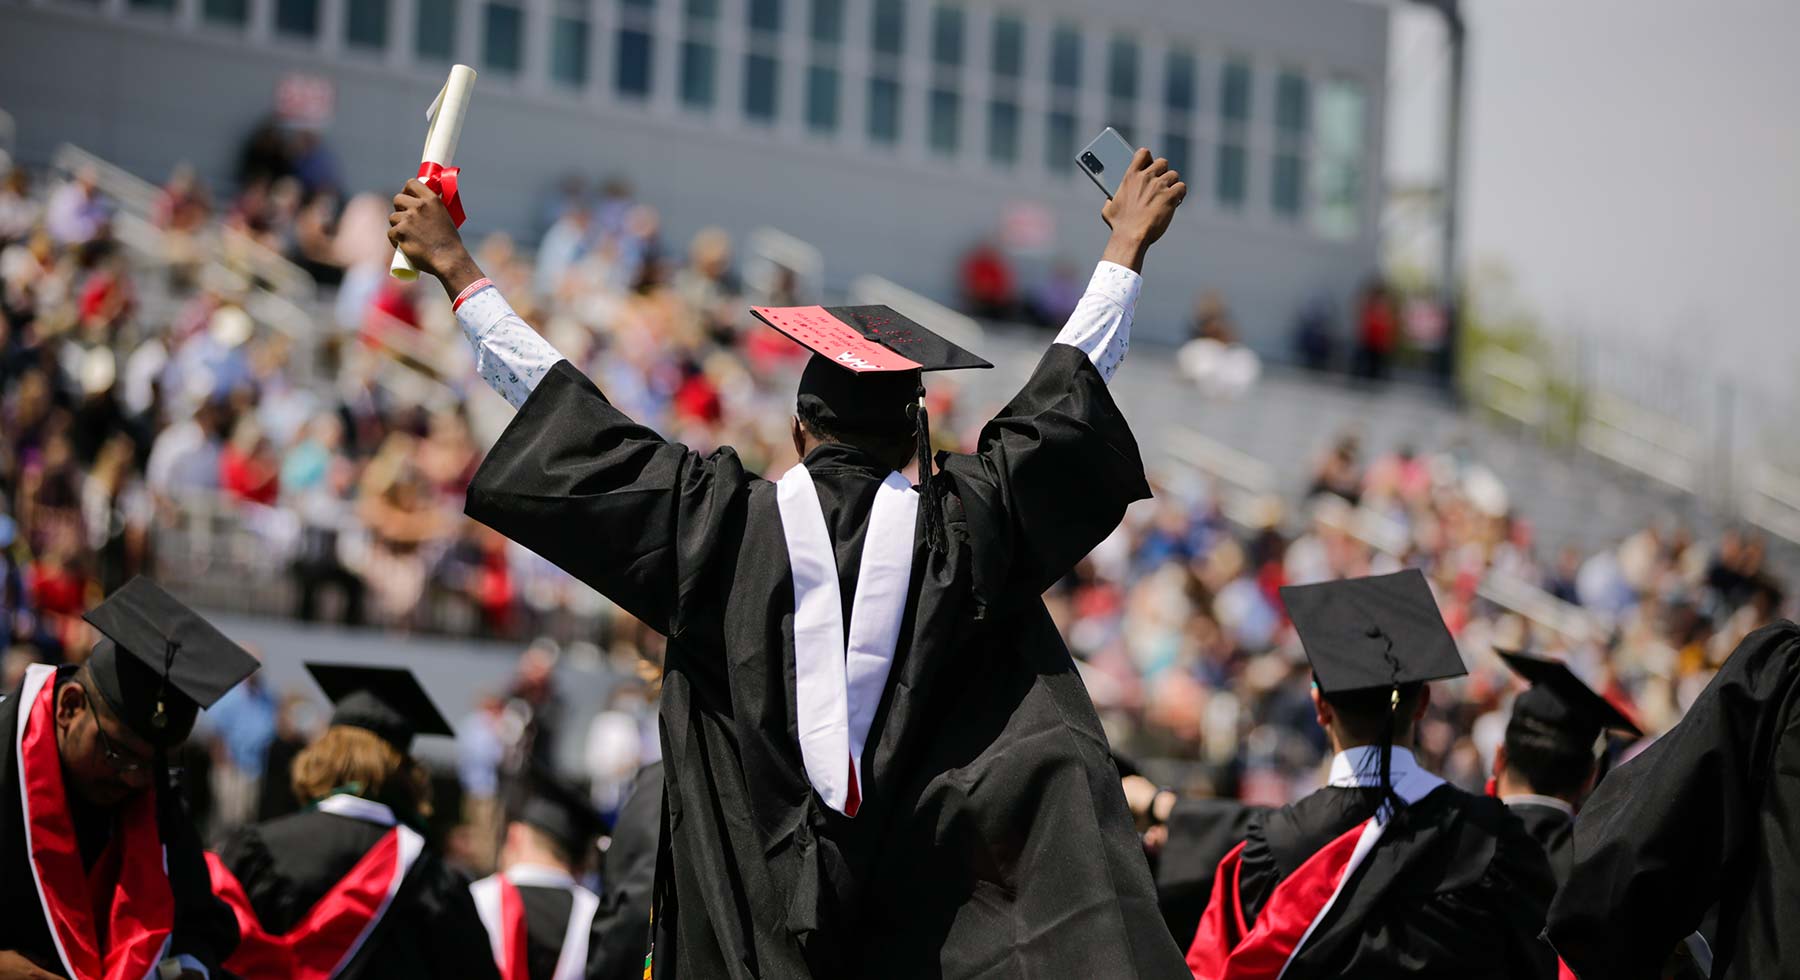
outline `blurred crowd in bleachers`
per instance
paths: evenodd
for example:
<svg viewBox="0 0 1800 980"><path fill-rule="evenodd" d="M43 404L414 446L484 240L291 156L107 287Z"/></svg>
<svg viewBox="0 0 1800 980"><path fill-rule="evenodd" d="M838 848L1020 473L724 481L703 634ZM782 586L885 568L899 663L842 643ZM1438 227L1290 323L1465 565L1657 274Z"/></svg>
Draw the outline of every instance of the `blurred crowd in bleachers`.
<svg viewBox="0 0 1800 980"><path fill-rule="evenodd" d="M461 517L464 487L508 411L476 380L440 289L389 278L385 196L342 196L323 147L251 142L234 196L214 197L183 167L168 179L149 218L163 233L151 255L128 250L114 234L115 209L87 172L34 181L13 169L0 193L0 600L8 686L27 660L84 656L89 638L80 613L136 572L151 572L212 606L405 630L597 645L628 675L657 656L658 638L539 559ZM1436 693L1423 741L1433 764L1464 785L1480 785L1512 686L1490 649L1519 646L1568 657L1581 674L1658 732L1674 722L1739 636L1790 606L1751 533L1697 541L1679 527L1653 527L1587 554L1535 536L1498 475L1442 446L1373 455L1346 438L1325 452L1299 509L1265 497L1228 517L1223 493L1200 477L1160 471L1157 491L1049 599L1119 747L1161 761L1190 790L1273 800L1303 792L1326 748L1307 699L1308 674L1276 596L1279 586L1416 565L1426 570L1475 671ZM546 201L542 238L531 252L498 235L480 242L478 260L519 311L631 415L700 450L733 444L750 467L775 476L793 462L787 429L799 349L749 320L747 306L819 302L788 269L745 285L730 236L706 229L679 248L665 241L655 208L618 181L558 188ZM263 761L306 728L305 707L277 692L251 692L214 715L220 791L238 814L267 787ZM207 244L229 227L303 268L322 286L309 331L279 328L250 313L258 278ZM654 747L642 685L635 685L591 722L585 776L608 807ZM964 448L1006 393L933 382L930 407L940 448ZM479 799L504 749L481 733L506 730L501 690L464 722L462 789ZM1199 305L1194 337L1235 344L1216 297ZM1037 297L1043 310L1073 306L1067 291ZM1490 584L1498 578L1515 591L1497 602Z"/></svg>

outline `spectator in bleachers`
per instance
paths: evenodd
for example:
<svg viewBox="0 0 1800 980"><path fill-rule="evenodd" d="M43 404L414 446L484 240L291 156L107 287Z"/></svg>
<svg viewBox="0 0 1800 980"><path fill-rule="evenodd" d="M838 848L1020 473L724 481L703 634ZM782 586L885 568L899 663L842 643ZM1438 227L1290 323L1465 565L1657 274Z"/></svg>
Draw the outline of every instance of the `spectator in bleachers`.
<svg viewBox="0 0 1800 980"><path fill-rule="evenodd" d="M109 206L99 190L97 173L90 167L83 167L72 179L60 184L51 195L46 207L45 223L52 240L59 246L84 244L100 237L107 229L111 214Z"/></svg>
<svg viewBox="0 0 1800 980"><path fill-rule="evenodd" d="M32 195L29 174L22 166L15 166L8 170L4 179L0 184L0 247L24 240L40 219L43 208Z"/></svg>

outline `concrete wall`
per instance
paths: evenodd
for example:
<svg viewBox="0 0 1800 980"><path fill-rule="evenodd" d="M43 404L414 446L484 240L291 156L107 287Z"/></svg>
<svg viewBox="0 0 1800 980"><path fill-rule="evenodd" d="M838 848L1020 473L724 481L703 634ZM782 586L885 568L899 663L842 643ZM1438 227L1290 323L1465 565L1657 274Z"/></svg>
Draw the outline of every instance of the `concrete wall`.
<svg viewBox="0 0 1800 980"><path fill-rule="evenodd" d="M1142 339L1178 339L1199 290L1222 289L1247 340L1268 351L1285 351L1289 326L1300 305L1321 291L1343 301L1375 267L1387 16L1381 8L1348 0L1146 0L1104 5L1065 2L1030 11L1034 32L1042 18L1068 16L1086 23L1083 133L1099 127L1105 38L1113 31L1193 35L1201 61L1198 126L1191 200L1152 262L1138 321ZM807 137L793 119L769 131L724 117L698 118L661 96L646 108L609 99L610 65L600 63L587 92L562 94L529 77L510 82L486 72L478 88L458 157L473 235L496 229L529 235L544 194L564 174L625 175L663 213L667 240L677 250L697 228L716 223L737 234L769 224L818 245L827 255L827 279L837 287L867 271L941 298L950 289L957 253L992 230L1011 204L1036 201L1054 217L1059 253L1086 265L1104 243L1099 194L1082 178L1045 169L1030 120L1018 175L1003 175L977 158L942 162L914 142L886 151L847 137L827 144ZM389 191L411 175L423 133L423 113L442 77L442 66L410 65L403 54L361 59L329 43L299 45L269 37L266 20L235 36L198 25L189 0L172 16L136 14L114 1L105 8L0 2L0 107L16 116L21 159L43 162L60 142L73 142L154 180L185 159L223 187L242 139L269 110L276 81L296 69L333 79L337 107L326 136L352 189ZM1369 104L1361 232L1351 241L1330 241L1267 214L1274 70L1292 65L1318 78L1352 77L1364 84ZM1212 114L1218 101L1217 65L1224 51L1253 58L1257 123L1250 132L1250 206L1241 214L1219 210L1211 201ZM909 67L906 123L913 134L924 130L923 99L929 64ZM1144 115L1152 117L1161 99L1154 69L1139 90ZM978 87L965 96L964 117L977 116ZM1043 76L1042 53L1034 40L1030 73ZM861 98L853 70L841 99ZM410 44L410 27L395 26L389 36ZM971 53L973 74L985 72L985 55ZM1034 96L1026 96L1026 114L1042 115ZM728 48L720 74L736 71ZM659 60L672 47L659 38ZM913 31L915 50L928 33Z"/></svg>

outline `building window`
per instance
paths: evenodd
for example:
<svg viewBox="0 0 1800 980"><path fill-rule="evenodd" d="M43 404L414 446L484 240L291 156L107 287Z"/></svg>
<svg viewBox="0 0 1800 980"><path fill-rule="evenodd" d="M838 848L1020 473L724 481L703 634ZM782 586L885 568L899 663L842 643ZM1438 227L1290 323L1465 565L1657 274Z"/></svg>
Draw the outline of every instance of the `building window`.
<svg viewBox="0 0 1800 980"><path fill-rule="evenodd" d="M319 18L319 0L277 0L275 11L275 31L279 34L293 37L312 38L317 35Z"/></svg>
<svg viewBox="0 0 1800 980"><path fill-rule="evenodd" d="M960 143L961 109L961 76L964 40L964 16L961 7L939 4L933 9L932 36L933 87L929 102L929 142L933 151L943 155L953 156L957 153Z"/></svg>
<svg viewBox="0 0 1800 980"><path fill-rule="evenodd" d="M1161 144L1158 148L1158 153L1168 161L1171 168L1181 173L1185 181L1192 177L1189 167L1192 157L1192 138L1187 132L1171 130L1164 133Z"/></svg>
<svg viewBox="0 0 1800 980"><path fill-rule="evenodd" d="M1164 107L1171 115L1182 114L1191 114L1196 104L1196 62L1193 53L1181 50L1172 50L1167 54L1164 82Z"/></svg>
<svg viewBox="0 0 1800 980"><path fill-rule="evenodd" d="M206 23L231 26L243 26L248 22L248 0L204 0L202 7L202 16Z"/></svg>
<svg viewBox="0 0 1800 980"><path fill-rule="evenodd" d="M620 0L619 25L616 35L615 68L614 88L620 95L633 98L645 98L650 93L653 75L653 0Z"/></svg>
<svg viewBox="0 0 1800 980"><path fill-rule="evenodd" d="M174 0L129 0L129 6L134 10L172 12L174 8Z"/></svg>
<svg viewBox="0 0 1800 980"><path fill-rule="evenodd" d="M1191 185L1194 175L1190 168L1196 158L1193 153L1194 112L1196 105L1196 63L1194 55L1188 51L1176 49L1168 51L1165 62L1163 94L1164 131L1159 153L1170 161L1171 167L1181 172Z"/></svg>
<svg viewBox="0 0 1800 980"><path fill-rule="evenodd" d="M779 115L779 53L782 18L782 0L748 0L747 47L744 61L743 112L746 118L758 122L773 122Z"/></svg>
<svg viewBox="0 0 1800 980"><path fill-rule="evenodd" d="M456 24L458 5L457 0L417 0L414 42L415 53L419 58L427 60L448 61L454 57Z"/></svg>
<svg viewBox="0 0 1800 980"><path fill-rule="evenodd" d="M992 48L990 60L992 68L991 99L988 108L988 132L987 149L989 161L1010 167L1018 161L1021 121L1021 83L1024 73L1026 39L1024 22L1017 14L997 13L992 25Z"/></svg>
<svg viewBox="0 0 1800 980"><path fill-rule="evenodd" d="M1046 118L1046 167L1053 176L1068 176L1072 169L1076 151L1077 110L1080 96L1082 38L1078 26L1064 23L1056 26L1051 34L1050 57L1050 105Z"/></svg>
<svg viewBox="0 0 1800 980"><path fill-rule="evenodd" d="M1251 67L1246 60L1233 59L1226 62L1221 70L1219 112L1219 132L1214 181L1214 195L1216 203L1227 209L1241 209L1247 197L1247 133L1251 119L1252 85Z"/></svg>
<svg viewBox="0 0 1800 980"><path fill-rule="evenodd" d="M502 74L517 75L521 62L523 18L522 8L508 4L489 2L485 6L483 42L484 46L483 64L488 69Z"/></svg>
<svg viewBox="0 0 1800 980"><path fill-rule="evenodd" d="M589 23L585 15L585 5L579 0L557 0L558 14L552 20L550 71L552 81L567 88L583 89L588 81Z"/></svg>
<svg viewBox="0 0 1800 980"><path fill-rule="evenodd" d="M868 92L867 130L869 139L877 144L895 144L901 139L901 91L902 59L905 47L905 10L903 0L875 0L872 12L870 45L872 54Z"/></svg>
<svg viewBox="0 0 1800 980"><path fill-rule="evenodd" d="M1136 123L1139 76L1139 51L1137 43L1130 38L1116 37L1109 43L1107 65L1108 122L1131 142Z"/></svg>
<svg viewBox="0 0 1800 980"><path fill-rule="evenodd" d="M1313 164L1311 177L1312 219L1315 230L1322 236L1342 240L1355 238L1360 232L1362 190L1366 150L1366 100L1362 87L1353 81L1335 80L1322 83L1318 92L1316 118L1313 135Z"/></svg>
<svg viewBox="0 0 1800 980"><path fill-rule="evenodd" d="M680 97L683 104L695 109L710 110L715 100L716 90L716 49L714 38L719 9L718 0L685 0L684 35L680 50Z"/></svg>
<svg viewBox="0 0 1800 980"><path fill-rule="evenodd" d="M1306 78L1293 72L1282 72L1276 80L1275 145L1271 171L1271 206L1276 215L1294 220L1302 214L1304 207L1303 187L1309 128L1309 92Z"/></svg>
<svg viewBox="0 0 1800 980"><path fill-rule="evenodd" d="M814 132L824 134L835 133L840 123L839 94L841 80L838 66L844 31L844 0L811 0L809 24L810 58L807 74L805 118L807 127Z"/></svg>
<svg viewBox="0 0 1800 980"><path fill-rule="evenodd" d="M345 11L345 42L348 47L381 50L386 46L388 9L387 0L348 0Z"/></svg>

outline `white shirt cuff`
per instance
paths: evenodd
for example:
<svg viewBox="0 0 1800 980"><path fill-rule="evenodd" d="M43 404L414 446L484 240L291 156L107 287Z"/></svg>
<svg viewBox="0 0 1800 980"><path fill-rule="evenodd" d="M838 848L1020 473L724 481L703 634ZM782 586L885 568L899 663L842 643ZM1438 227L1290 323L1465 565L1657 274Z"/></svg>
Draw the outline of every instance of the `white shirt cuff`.
<svg viewBox="0 0 1800 980"><path fill-rule="evenodd" d="M490 285L469 296L456 311L457 320L474 351L477 372L486 383L516 408L522 406L536 386L563 356L515 313L496 287Z"/></svg>
<svg viewBox="0 0 1800 980"><path fill-rule="evenodd" d="M1056 342L1076 347L1085 353L1108 384L1129 350L1130 329L1142 282L1141 275L1116 263L1100 261L1088 287L1066 325L1056 338Z"/></svg>

